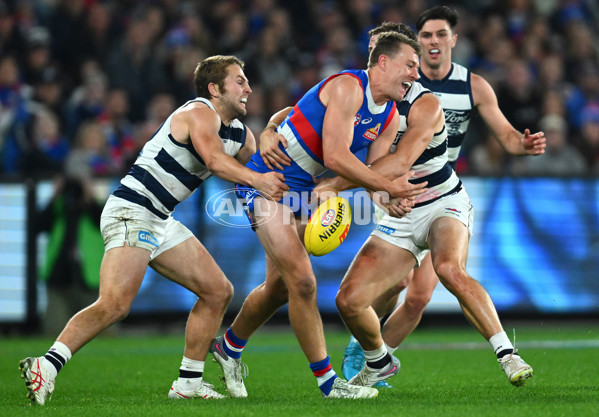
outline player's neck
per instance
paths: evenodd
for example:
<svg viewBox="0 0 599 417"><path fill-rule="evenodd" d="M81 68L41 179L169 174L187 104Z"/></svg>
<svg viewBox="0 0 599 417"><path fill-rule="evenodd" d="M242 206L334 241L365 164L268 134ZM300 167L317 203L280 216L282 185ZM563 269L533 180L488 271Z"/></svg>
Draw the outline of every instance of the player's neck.
<svg viewBox="0 0 599 417"><path fill-rule="evenodd" d="M211 102L220 118L221 118L221 122L226 126L229 126L234 118L230 115L226 108L217 100L212 99Z"/></svg>
<svg viewBox="0 0 599 417"><path fill-rule="evenodd" d="M433 80L439 80L443 79L448 75L452 68L452 64L451 60L447 60L449 61L443 63L438 67L434 67L428 66L425 62L421 62L421 71L428 79Z"/></svg>

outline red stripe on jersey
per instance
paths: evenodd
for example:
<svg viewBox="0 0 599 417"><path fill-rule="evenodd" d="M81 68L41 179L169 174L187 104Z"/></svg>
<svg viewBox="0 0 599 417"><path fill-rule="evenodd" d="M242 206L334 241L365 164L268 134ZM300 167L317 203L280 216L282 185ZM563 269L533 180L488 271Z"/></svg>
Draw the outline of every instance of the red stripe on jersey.
<svg viewBox="0 0 599 417"><path fill-rule="evenodd" d="M315 371L313 371L314 376L319 377L324 375L333 368L332 367L330 364L326 367L327 368L321 370Z"/></svg>
<svg viewBox="0 0 599 417"><path fill-rule="evenodd" d="M396 109L396 103L397 102L393 101L392 109L391 110L383 127L383 128L379 134L380 135L386 128L390 123L395 113Z"/></svg>
<svg viewBox="0 0 599 417"><path fill-rule="evenodd" d="M313 128L310 123L303 114L297 105L293 108L293 113L289 119L295 128L304 143L310 150L313 154L321 160L323 160L323 156L322 139Z"/></svg>

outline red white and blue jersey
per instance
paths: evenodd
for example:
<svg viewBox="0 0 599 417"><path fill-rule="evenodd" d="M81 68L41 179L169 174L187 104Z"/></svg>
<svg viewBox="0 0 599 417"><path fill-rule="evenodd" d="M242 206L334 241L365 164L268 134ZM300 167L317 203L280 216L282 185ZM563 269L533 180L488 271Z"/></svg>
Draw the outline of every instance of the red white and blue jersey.
<svg viewBox="0 0 599 417"><path fill-rule="evenodd" d="M318 177L327 171L323 161L323 142L322 131L326 108L320 99L320 93L325 84L334 78L345 74L357 78L364 93L363 103L355 116L353 140L350 146L350 151L355 154L371 145L376 139L387 127L395 114L396 108L395 102L391 101L381 105L375 104L371 93L367 71L363 70L347 70L329 77L320 82L308 91L298 102L277 130L286 138L288 145L287 149L280 148L292 159L292 166L288 167L281 171L285 175L286 182L292 191L311 191L314 186L313 177ZM264 165L261 157L258 151L247 165L251 169L261 172L268 170Z"/></svg>

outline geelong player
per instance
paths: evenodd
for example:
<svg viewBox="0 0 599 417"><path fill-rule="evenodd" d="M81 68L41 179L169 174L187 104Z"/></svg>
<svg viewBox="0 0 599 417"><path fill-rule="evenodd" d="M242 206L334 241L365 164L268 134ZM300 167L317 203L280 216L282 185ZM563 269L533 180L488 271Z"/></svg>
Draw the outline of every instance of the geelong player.
<svg viewBox="0 0 599 417"><path fill-rule="evenodd" d="M383 191L394 197L404 198L419 195L426 183L416 185L408 184L409 172L394 181L385 178L367 167L354 154L368 146L367 164L375 160L370 155L388 154L397 130L399 118L394 102L401 100L416 78L420 49L418 42L396 33L389 33L381 37L371 53L367 70L350 70L331 76L315 86L303 96L278 128L278 132L285 137L288 149L279 149L290 158L291 164L280 169L268 167L258 153L247 166L258 172L282 172L290 189L291 198L283 202L277 202L263 198L247 187L239 187L259 239L267 255L267 273L265 282L250 293L233 323L224 336L217 338L212 346L212 353L223 369L227 389L232 396L245 397L247 393L242 377L242 364L240 356L250 336L282 306L288 302L290 322L323 396L331 398L371 398L377 395L376 389L349 385L346 381L338 377L330 365L325 344L322 321L317 306L316 289L317 285L308 254L303 246L303 236L305 225L295 219L305 201L294 204L293 199L309 195L315 184L312 178L323 174L328 168L352 182L376 191Z"/></svg>
<svg viewBox="0 0 599 417"><path fill-rule="evenodd" d="M215 56L206 59L196 67L194 81L197 98L186 103L172 113L146 144L130 171L121 181L120 187L108 199L101 218L101 230L105 243L105 252L100 271L99 300L72 317L45 356L25 358L20 364L33 404L43 405L53 394L57 374L76 352L103 330L126 316L143 280L148 265L166 277L195 293L199 297L191 311L186 325L185 348L178 379L173 382L168 398L224 398L203 380L204 361L233 293L232 286L206 249L190 231L171 216L176 205L187 197L213 174L232 182L245 184L279 201L288 188L282 174L274 172L259 173L243 166L256 151L255 137L237 118L246 114L246 103L251 90L243 71L244 63L234 56Z"/></svg>
<svg viewBox="0 0 599 417"><path fill-rule="evenodd" d="M435 93L440 100L445 114L448 133L448 160L454 169L472 112L476 109L502 147L514 155L538 155L544 153L546 140L542 132L532 134L527 130L523 133L518 132L506 119L499 108L495 94L489 84L482 78L462 66L451 62L451 50L458 40L454 30L458 22L458 13L444 5L425 11L417 21L418 39L423 48L421 62L419 83ZM400 291L407 287L405 300L384 324L383 337L390 352L395 351L399 345L417 326L439 280L430 253L424 256L419 267L410 272L407 278L374 301L373 306L381 318L393 311ZM491 345L503 370L512 384L521 386L532 374L532 368L519 357L504 331L499 327L494 312L491 317L496 324L491 326L483 320L470 316L470 309L465 305L464 312ZM345 353L343 370L346 377L351 378L361 370L364 363L364 354L359 344L353 338Z"/></svg>

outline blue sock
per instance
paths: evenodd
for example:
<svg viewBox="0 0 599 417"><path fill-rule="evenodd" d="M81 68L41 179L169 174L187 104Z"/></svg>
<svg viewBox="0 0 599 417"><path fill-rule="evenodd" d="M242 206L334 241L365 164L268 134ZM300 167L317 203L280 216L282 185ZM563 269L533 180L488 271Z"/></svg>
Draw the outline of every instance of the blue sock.
<svg viewBox="0 0 599 417"><path fill-rule="evenodd" d="M230 357L235 359L239 359L244 348L247 343L247 340L241 339L234 334L231 328L228 328L224 335L223 342L223 348L226 354Z"/></svg>
<svg viewBox="0 0 599 417"><path fill-rule="evenodd" d="M312 363L311 362L310 367L314 375L317 379L318 386L324 395L329 395L333 385L334 381L337 377L336 373L332 368L330 364L330 359L328 355L326 358L318 362Z"/></svg>

